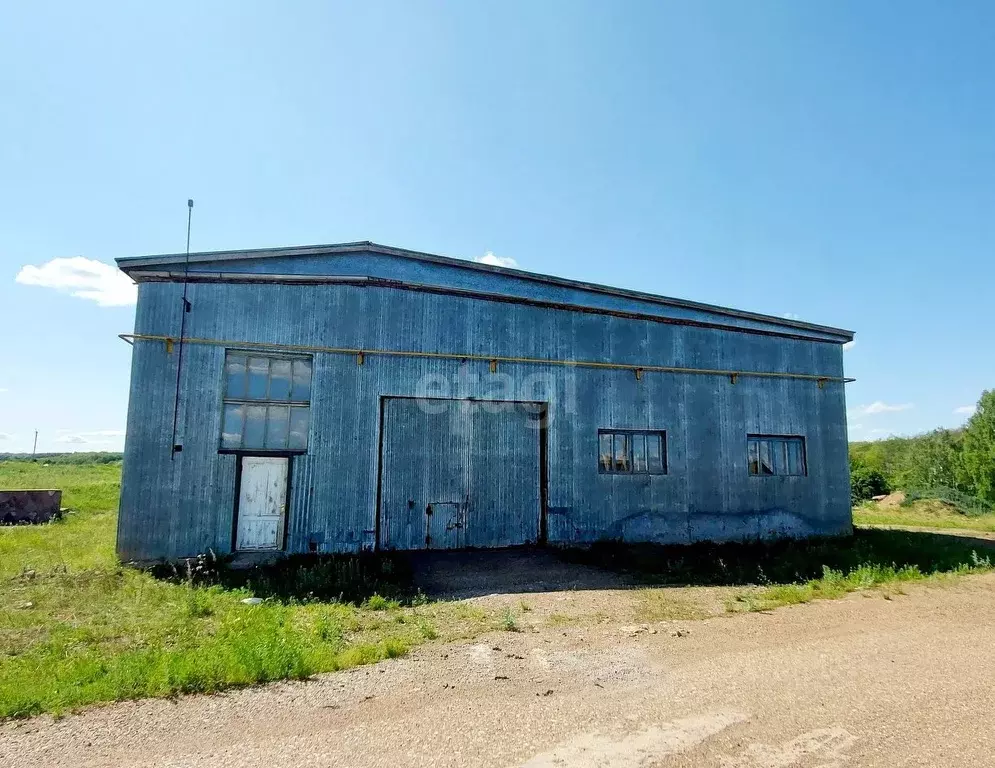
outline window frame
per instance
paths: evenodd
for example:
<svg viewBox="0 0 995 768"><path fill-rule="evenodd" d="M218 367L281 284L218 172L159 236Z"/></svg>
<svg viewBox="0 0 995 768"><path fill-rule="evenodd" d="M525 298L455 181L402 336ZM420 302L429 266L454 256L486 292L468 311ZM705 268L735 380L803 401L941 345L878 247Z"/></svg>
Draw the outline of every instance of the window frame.
<svg viewBox="0 0 995 768"><path fill-rule="evenodd" d="M266 350L229 347L224 349L221 370L218 454L274 456L290 456L306 454L311 444L312 415L311 410L314 376L314 355L274 352ZM264 420L263 447L250 447L245 445L246 423L246 413L243 409L239 446L229 446L224 443L226 415L228 405L246 408L253 406L265 408ZM265 447L270 425L270 406L286 407L288 412L287 427L288 433L285 447ZM268 400L272 386L272 364L274 360L291 362L289 400ZM248 398L249 389L248 370L250 358L265 358L268 363L266 378L266 399ZM240 396L228 397L228 362L230 356L242 356L246 358L245 382L244 393ZM309 363L310 375L306 400L294 399L294 362L298 361ZM303 447L290 447L291 428L294 422L295 409L306 409L307 427L305 434L305 443Z"/></svg>
<svg viewBox="0 0 995 768"><path fill-rule="evenodd" d="M746 435L746 464L749 477L765 478L774 477L808 477L807 441L804 435L758 434L751 434ZM801 472L788 472L790 463L787 459L787 448L788 444L797 444L800 448ZM761 444L766 442L770 466L773 470L769 473L760 472ZM753 471L752 463L753 449L756 445L757 471ZM782 461L789 466L781 467Z"/></svg>
<svg viewBox="0 0 995 768"><path fill-rule="evenodd" d="M669 474L669 468L667 438L667 429L642 429L598 428L597 433L597 454L598 473L605 475L640 476L657 476ZM660 438L660 468L649 468L649 452L645 438L651 436ZM643 446L643 460L646 466L646 470L637 470L634 456L633 443L633 436L640 436L644 437ZM625 461L627 468L618 470L615 465L617 452L615 440L619 437L625 438ZM606 468L601 461L602 456L601 445L603 436L609 436L612 442L611 466Z"/></svg>

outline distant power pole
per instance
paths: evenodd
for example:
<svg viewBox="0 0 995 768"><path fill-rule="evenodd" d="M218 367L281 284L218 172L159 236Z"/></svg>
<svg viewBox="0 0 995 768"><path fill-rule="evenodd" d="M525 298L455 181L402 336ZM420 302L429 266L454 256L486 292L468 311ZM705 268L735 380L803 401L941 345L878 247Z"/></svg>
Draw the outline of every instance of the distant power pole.
<svg viewBox="0 0 995 768"><path fill-rule="evenodd" d="M36 428L34 435L34 440L32 453L32 457L33 459L36 453L38 435L38 431Z"/></svg>

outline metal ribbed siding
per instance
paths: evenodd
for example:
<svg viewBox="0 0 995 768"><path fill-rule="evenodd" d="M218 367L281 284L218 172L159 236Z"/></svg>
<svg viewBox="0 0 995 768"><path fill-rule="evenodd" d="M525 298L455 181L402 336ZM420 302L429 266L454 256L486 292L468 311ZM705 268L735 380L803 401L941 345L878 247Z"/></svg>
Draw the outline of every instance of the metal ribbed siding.
<svg viewBox="0 0 995 768"><path fill-rule="evenodd" d="M383 405L383 466L381 478L380 545L386 548L407 549L511 546L539 541L541 512L540 431L537 409L527 410L524 404L445 399L386 398Z"/></svg>
<svg viewBox="0 0 995 768"><path fill-rule="evenodd" d="M611 536L668 541L778 533L834 533L850 529L844 385L833 381L820 388L813 381L741 378L734 384L722 376L647 373L638 381L631 371L502 364L498 372L517 374L546 370L565 391L570 380L577 397L575 413L553 410L548 435L548 518L550 542L581 542ZM843 375L840 346L384 288L326 285L190 284L189 336L309 345L399 349L697 367ZM188 344L184 353L179 438L184 450L169 461L176 354L167 355L161 342L135 343L118 546L125 557L179 556L230 548L235 457L219 454L222 347ZM294 459L287 549L306 552L312 542L322 551L354 551L374 544L380 396L415 395L418 379L429 372L454 378L461 365L456 360L368 356L361 367L354 357L319 353L315 354L309 454ZM601 475L596 471L598 427L667 429L670 475L650 477ZM804 434L810 470L807 478L751 478L746 473L746 433ZM180 284L142 283L135 332L174 335L179 327ZM481 376L462 396L488 397L488 363L472 362L467 367Z"/></svg>
<svg viewBox="0 0 995 768"><path fill-rule="evenodd" d="M752 319L731 314L718 318L707 310L684 306L666 305L647 300L585 290L575 287L503 273L496 273L468 269L464 266L431 262L376 253L359 251L331 256L324 254L255 260L228 260L219 263L197 262L191 264L191 271L210 273L224 272L280 275L296 274L376 277L426 285L436 285L468 290L512 295L535 300L570 303L615 311L630 312L701 321L719 321L734 327L771 330L784 330L774 322ZM803 333L813 338L836 339L834 334L809 330Z"/></svg>

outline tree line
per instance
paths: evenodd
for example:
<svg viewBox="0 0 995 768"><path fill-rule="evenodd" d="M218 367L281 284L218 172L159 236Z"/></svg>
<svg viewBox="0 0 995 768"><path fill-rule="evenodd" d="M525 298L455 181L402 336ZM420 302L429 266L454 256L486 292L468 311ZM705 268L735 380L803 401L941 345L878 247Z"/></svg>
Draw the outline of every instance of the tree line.
<svg viewBox="0 0 995 768"><path fill-rule="evenodd" d="M855 503L883 493L901 489L922 497L942 498L971 511L990 511L995 508L995 390L986 390L980 397L975 411L963 428L951 429L939 428L925 434L906 438L894 437L878 441L851 443L850 450L852 498Z"/></svg>
<svg viewBox="0 0 995 768"><path fill-rule="evenodd" d="M123 461L123 454L119 452L74 452L72 453L39 453L34 455L26 453L0 453L0 461L10 460L39 462L48 464L71 465L106 464L110 464Z"/></svg>

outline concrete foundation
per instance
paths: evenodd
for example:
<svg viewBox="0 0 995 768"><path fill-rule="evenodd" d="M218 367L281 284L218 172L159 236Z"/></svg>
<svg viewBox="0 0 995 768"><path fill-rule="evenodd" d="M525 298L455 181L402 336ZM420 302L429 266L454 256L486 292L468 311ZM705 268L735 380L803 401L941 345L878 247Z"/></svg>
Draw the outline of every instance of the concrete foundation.
<svg viewBox="0 0 995 768"><path fill-rule="evenodd" d="M48 522L61 516L61 509L62 491L54 490L14 490L0 491L0 525L32 524Z"/></svg>

